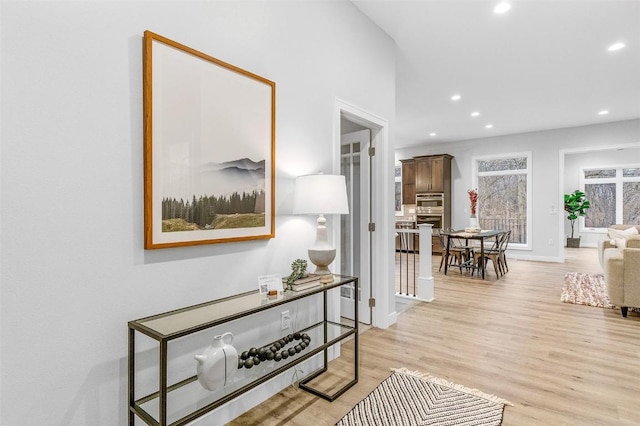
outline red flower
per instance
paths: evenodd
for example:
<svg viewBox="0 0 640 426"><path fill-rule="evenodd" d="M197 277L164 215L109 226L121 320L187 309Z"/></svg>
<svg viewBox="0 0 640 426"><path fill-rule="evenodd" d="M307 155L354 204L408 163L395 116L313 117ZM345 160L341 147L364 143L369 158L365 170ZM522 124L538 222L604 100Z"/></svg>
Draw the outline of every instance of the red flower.
<svg viewBox="0 0 640 426"><path fill-rule="evenodd" d="M468 193L471 205L471 214L474 215L476 214L477 203L478 197L477 189L471 189L467 191L469 192Z"/></svg>

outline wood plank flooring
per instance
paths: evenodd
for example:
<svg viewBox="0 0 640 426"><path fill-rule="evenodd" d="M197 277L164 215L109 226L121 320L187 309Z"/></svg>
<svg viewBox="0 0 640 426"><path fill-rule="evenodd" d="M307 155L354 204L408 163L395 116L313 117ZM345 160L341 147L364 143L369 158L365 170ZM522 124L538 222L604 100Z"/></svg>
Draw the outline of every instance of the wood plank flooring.
<svg viewBox="0 0 640 426"><path fill-rule="evenodd" d="M566 249L565 264L509 260L510 272L498 280L492 270L486 280L452 271L446 276L438 272L440 256L433 257L436 300L430 303L417 303L402 313L395 324L387 329L370 328L360 334L360 381L332 404L297 388L289 387L235 420L229 425L332 425L390 374L390 368L404 367L430 373L441 378L505 398L514 404L505 408L503 425L640 425L640 314L631 311L626 319L616 310L560 303L560 293L565 272L601 273L595 248ZM330 387L348 367L353 343L347 343L343 348L343 356L331 363L332 374L323 380Z"/></svg>

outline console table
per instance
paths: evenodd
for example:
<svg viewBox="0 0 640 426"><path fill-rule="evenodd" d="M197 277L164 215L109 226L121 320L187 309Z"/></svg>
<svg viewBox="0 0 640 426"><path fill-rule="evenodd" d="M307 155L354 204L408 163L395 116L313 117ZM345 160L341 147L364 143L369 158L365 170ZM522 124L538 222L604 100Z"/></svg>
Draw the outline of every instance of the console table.
<svg viewBox="0 0 640 426"><path fill-rule="evenodd" d="M351 326L327 320L328 301L327 291L352 282L357 292L358 285L356 277L334 275L334 282L300 292L286 291L272 300L257 290L128 322L128 369L129 425L133 426L136 416L149 425L170 426L185 425L315 355L322 354L324 365L299 381L299 387L332 402L358 381L358 320ZM298 300L314 296L321 296L323 301L323 316L318 322L298 331L311 337L311 343L305 350L279 362L261 363L261 368L239 369L233 380L221 389L212 392L204 391L195 375L169 383L168 358L169 342L199 332ZM329 394L315 388L309 382L328 370L327 349L350 336L353 336L355 348L353 358L354 371L353 378L341 388ZM136 350L135 337L138 332L156 341L159 345L158 378L157 390L145 396L136 396ZM256 348L273 343L265 337L265 342L256 342ZM354 298L355 318L358 316L358 294ZM194 360L194 373L197 368ZM172 352L177 349L172 346Z"/></svg>

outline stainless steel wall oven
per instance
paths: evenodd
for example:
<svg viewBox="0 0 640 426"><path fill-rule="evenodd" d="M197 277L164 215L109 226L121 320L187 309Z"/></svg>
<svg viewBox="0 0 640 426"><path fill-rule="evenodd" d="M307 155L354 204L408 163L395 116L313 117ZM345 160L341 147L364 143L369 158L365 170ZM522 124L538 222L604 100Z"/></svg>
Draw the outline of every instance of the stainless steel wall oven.
<svg viewBox="0 0 640 426"><path fill-rule="evenodd" d="M430 193L426 194L416 194L416 215L442 215L444 212L444 194L440 193Z"/></svg>
<svg viewBox="0 0 640 426"><path fill-rule="evenodd" d="M425 224L432 224L432 253L440 253L441 249L439 241L439 234L441 229L450 226L447 219L445 222L445 201L443 193L427 193L416 195L416 225Z"/></svg>
<svg viewBox="0 0 640 426"><path fill-rule="evenodd" d="M433 233L435 234L439 229L443 228L443 215L442 214L438 215L418 215L416 219L416 225L425 224L429 224L433 225Z"/></svg>

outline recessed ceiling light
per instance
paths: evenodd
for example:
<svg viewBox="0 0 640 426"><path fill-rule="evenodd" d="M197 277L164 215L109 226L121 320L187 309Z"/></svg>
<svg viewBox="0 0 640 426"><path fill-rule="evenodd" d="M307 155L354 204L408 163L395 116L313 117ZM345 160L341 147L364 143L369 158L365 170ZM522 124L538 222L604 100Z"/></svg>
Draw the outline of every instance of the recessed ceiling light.
<svg viewBox="0 0 640 426"><path fill-rule="evenodd" d="M479 112L475 111L471 113L471 117L477 117L481 114Z"/></svg>
<svg viewBox="0 0 640 426"><path fill-rule="evenodd" d="M435 132L432 132L432 134L431 132L429 136L433 137L437 135Z"/></svg>
<svg viewBox="0 0 640 426"><path fill-rule="evenodd" d="M607 50L610 51L616 51L621 49L625 47L625 44L621 42L617 42L609 46Z"/></svg>
<svg viewBox="0 0 640 426"><path fill-rule="evenodd" d="M493 124L489 124L485 125L485 128L489 129L493 128Z"/></svg>
<svg viewBox="0 0 640 426"><path fill-rule="evenodd" d="M455 94L451 96L451 100L453 101L457 101L461 99L461 95L457 94Z"/></svg>
<svg viewBox="0 0 640 426"><path fill-rule="evenodd" d="M602 110L598 112L598 115L605 115L609 114L609 111L607 110Z"/></svg>
<svg viewBox="0 0 640 426"><path fill-rule="evenodd" d="M502 14L510 10L511 9L511 5L507 2L502 2L497 5L496 5L494 9L494 13L498 14Z"/></svg>

